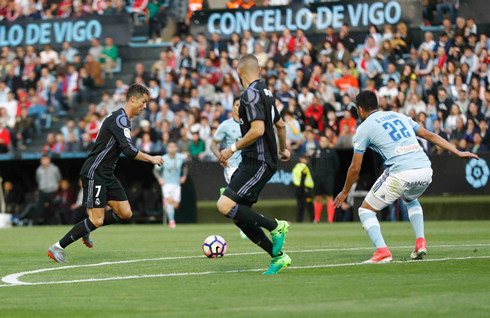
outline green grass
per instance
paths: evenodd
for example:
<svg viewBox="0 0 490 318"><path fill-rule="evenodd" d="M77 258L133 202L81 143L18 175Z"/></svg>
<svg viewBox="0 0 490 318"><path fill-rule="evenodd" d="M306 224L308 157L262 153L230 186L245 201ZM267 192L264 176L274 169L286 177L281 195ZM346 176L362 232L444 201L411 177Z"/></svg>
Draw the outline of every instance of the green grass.
<svg viewBox="0 0 490 318"><path fill-rule="evenodd" d="M219 272L206 275L140 278L63 284L0 287L0 317L89 317L93 316L142 317L387 317L431 316L458 317L487 317L490 310L490 259L472 259L429 262L407 262L377 265L348 266L287 269L274 276L262 276L260 271L248 271L237 273L225 273L236 270L266 269L270 259L267 255L232 255L261 251L250 242L239 238L237 229L232 224L179 226L174 230L158 225L138 226L115 226L99 229L92 235L96 245L91 251L77 241L68 249L70 265L79 265L128 260L202 255L201 245L206 235L219 234L229 242L228 255L222 259L192 258L157 260L58 270L22 276L19 280L31 283L176 273ZM369 258L374 249L358 223L346 224L292 224L287 239L286 246L295 267L362 262ZM68 227L7 228L0 231L0 277L15 273L46 268L58 268L67 266L55 263L46 256L46 248L67 231ZM426 222L426 234L429 246L428 259L490 256L490 221L474 222ZM382 223L382 230L396 260L405 261L409 256L414 240L410 223ZM327 251L304 251L319 249L339 249L344 248L366 248L357 250Z"/></svg>

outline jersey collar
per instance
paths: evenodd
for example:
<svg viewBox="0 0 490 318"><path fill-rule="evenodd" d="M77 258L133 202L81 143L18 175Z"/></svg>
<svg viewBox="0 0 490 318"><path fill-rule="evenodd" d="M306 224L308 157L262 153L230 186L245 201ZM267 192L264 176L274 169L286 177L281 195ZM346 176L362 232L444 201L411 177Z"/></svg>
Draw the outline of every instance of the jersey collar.
<svg viewBox="0 0 490 318"><path fill-rule="evenodd" d="M379 112L379 110L375 110L377 111L374 111L368 115L368 117L366 119L375 113Z"/></svg>

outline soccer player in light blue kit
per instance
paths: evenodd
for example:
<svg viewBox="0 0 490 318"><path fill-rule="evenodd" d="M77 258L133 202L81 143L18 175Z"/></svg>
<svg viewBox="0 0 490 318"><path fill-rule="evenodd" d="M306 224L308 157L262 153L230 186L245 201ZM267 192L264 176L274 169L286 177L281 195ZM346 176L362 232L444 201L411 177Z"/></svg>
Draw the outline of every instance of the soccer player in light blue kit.
<svg viewBox="0 0 490 318"><path fill-rule="evenodd" d="M218 159L220 154L219 145L221 143L223 143L223 148L225 149L231 147L231 145L237 142L242 137L240 128L238 111L240 103L240 97L235 97L232 109L233 117L226 120L221 123L218 127L213 140L210 147L213 152ZM231 177L238 167L241 161L241 151L236 151L228 160L227 165L223 165L224 167L224 176L227 183L230 183Z"/></svg>
<svg viewBox="0 0 490 318"><path fill-rule="evenodd" d="M367 234L377 249L372 258L364 263L384 263L392 261L392 255L387 246L381 233L380 226L376 213L395 202L401 196L407 208L410 221L416 236L416 246L411 255L411 259L422 259L427 252L427 248L424 234L423 211L418 199L428 187L432 180L431 162L418 142L417 136L423 138L461 158L474 158L479 159L477 155L467 152L461 152L438 135L430 132L405 115L394 112L382 112L378 110L377 96L372 91L363 91L357 97L357 110L362 123L357 129L354 139L354 154L344 187L333 202L334 206L339 207L346 198L351 186L358 178L362 163L364 153L368 147L379 153L385 161L386 169L373 186L358 211L361 223Z"/></svg>
<svg viewBox="0 0 490 318"><path fill-rule="evenodd" d="M233 117L224 121L219 125L212 142L210 148L218 159L220 155L219 144L223 142L223 149L228 148L242 138L239 121L239 115L240 97L235 97L232 109ZM226 183L229 183L233 174L238 167L242 159L241 155L241 151L236 151L228 160L226 165L222 164L224 168L224 175ZM247 240L247 237L240 229L240 237ZM224 192L225 188L220 188L220 195Z"/></svg>
<svg viewBox="0 0 490 318"><path fill-rule="evenodd" d="M187 177L188 169L185 164L187 157L182 154L177 152L177 145L174 141L170 141L167 146L168 153L163 156L164 160L164 164L160 167L155 165L153 172L159 183L162 189L162 192L164 208L167 214L169 227L174 228L176 227L175 216L175 210L179 207L181 200L181 184L185 183Z"/></svg>

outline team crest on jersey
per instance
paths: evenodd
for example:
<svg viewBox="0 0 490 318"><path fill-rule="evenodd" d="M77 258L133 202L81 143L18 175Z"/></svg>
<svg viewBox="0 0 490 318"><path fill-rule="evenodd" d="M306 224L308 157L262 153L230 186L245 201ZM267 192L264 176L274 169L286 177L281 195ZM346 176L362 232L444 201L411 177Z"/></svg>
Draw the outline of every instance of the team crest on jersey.
<svg viewBox="0 0 490 318"><path fill-rule="evenodd" d="M98 198L96 198L95 203L96 205L100 205L100 199Z"/></svg>
<svg viewBox="0 0 490 318"><path fill-rule="evenodd" d="M242 125L244 124L244 122L242 118L239 119L239 124Z"/></svg>
<svg viewBox="0 0 490 318"><path fill-rule="evenodd" d="M131 138L131 133L129 129L130 128L125 128L124 130L124 134L126 138Z"/></svg>

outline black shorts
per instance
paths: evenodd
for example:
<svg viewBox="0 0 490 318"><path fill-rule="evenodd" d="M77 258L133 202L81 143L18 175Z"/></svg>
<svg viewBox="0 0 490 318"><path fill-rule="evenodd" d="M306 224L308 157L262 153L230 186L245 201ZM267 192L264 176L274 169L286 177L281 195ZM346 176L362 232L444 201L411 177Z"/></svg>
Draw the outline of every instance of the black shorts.
<svg viewBox="0 0 490 318"><path fill-rule="evenodd" d="M128 200L125 192L122 186L118 180L114 177L108 182L101 179L96 178L92 179L88 179L82 175L81 180L82 180L83 194L83 201L82 205L88 208L104 208L108 201L126 201Z"/></svg>
<svg viewBox="0 0 490 318"><path fill-rule="evenodd" d="M334 192L334 188L335 184L334 179L333 177L326 177L322 178L314 179L314 191L315 196L333 196Z"/></svg>
<svg viewBox="0 0 490 318"><path fill-rule="evenodd" d="M272 178L276 171L265 163L259 162L246 163L242 162L232 176L231 180L223 194L238 204L243 204L250 206L257 202L259 196L262 190L269 180Z"/></svg>

